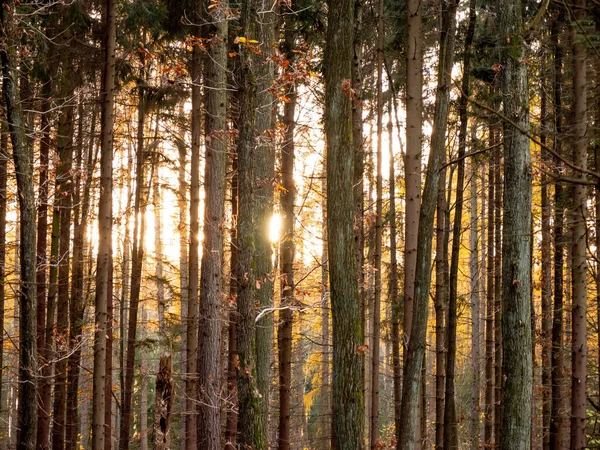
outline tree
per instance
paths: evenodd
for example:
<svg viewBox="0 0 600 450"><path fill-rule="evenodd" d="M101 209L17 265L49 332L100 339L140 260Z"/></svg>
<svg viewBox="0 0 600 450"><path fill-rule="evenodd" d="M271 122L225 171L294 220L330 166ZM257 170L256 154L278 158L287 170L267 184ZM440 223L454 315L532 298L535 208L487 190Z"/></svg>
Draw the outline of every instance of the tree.
<svg viewBox="0 0 600 450"><path fill-rule="evenodd" d="M106 344L107 324L108 284L111 277L110 268L111 253L112 203L111 197L112 192L113 126L113 114L115 79L116 21L114 0L105 0L104 18L105 28L101 100L101 184L98 219L99 227L99 239L96 281L95 316L93 402L92 433L92 450L105 450L105 439L104 435L106 406L105 400Z"/></svg>
<svg viewBox="0 0 600 450"><path fill-rule="evenodd" d="M200 401L198 424L198 434L199 446L208 450L217 450L221 448L220 418L221 388L221 313L223 284L222 269L224 260L223 233L225 218L225 207L227 151L227 85L226 68L227 64L226 43L228 30L226 18L227 3L223 3L215 8L210 8L208 3L204 6L207 22L211 24L205 32L204 38L208 43L209 49L204 60L205 105L206 109L205 136L206 147L204 184L205 188L204 234L200 284L200 298L198 346L198 390Z"/></svg>
<svg viewBox="0 0 600 450"><path fill-rule="evenodd" d="M523 56L523 21L520 2L500 0L498 4L498 44L500 48L501 82L504 115L510 122L504 121L504 221L502 249L502 370L504 382L503 389L500 437L500 449L525 449L530 447L532 385L531 380L532 361L531 322L531 269L530 252L532 180L529 138L518 129L527 130L529 125L529 113L527 93L527 71Z"/></svg>
<svg viewBox="0 0 600 450"><path fill-rule="evenodd" d="M325 134L327 153L327 232L333 326L333 393L332 397L333 411L333 447L339 450L355 450L363 447L363 401L361 377L361 357L359 348L362 344L362 331L360 327L359 294L356 274L357 268L354 238L353 195L352 177L353 171L353 131L351 127L351 105L353 100L351 86L352 69L354 4L348 0L329 0L329 8L327 37L325 51Z"/></svg>
<svg viewBox="0 0 600 450"><path fill-rule="evenodd" d="M0 61L2 65L4 99L7 119L11 139L19 196L20 226L20 265L19 298L20 315L19 322L19 388L17 450L33 450L35 446L37 418L37 380L35 376L37 370L36 349L36 308L35 304L36 262L36 217L33 175L33 148L26 136L26 125L17 82L18 78L17 65L17 47L14 43L19 39L17 33L18 29L14 19L18 5L13 2L3 2L0 6Z"/></svg>

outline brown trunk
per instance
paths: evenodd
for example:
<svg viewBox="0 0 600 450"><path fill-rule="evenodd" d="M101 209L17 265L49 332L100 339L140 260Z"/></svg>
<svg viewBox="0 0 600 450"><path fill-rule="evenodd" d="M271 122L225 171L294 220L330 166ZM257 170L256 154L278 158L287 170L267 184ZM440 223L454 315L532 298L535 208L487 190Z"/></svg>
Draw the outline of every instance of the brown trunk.
<svg viewBox="0 0 600 450"><path fill-rule="evenodd" d="M330 309L328 299L329 297L328 256L326 202L326 178L324 175L321 188L322 198L321 206L322 210L322 234L324 238L321 256L321 281L322 285L321 294L321 337L323 346L321 368L321 389L320 393L321 399L321 440L322 444L321 449L326 450L332 448L333 438L332 434L331 417L332 412L331 395L330 356L331 351L330 342ZM322 174L325 174L325 166Z"/></svg>
<svg viewBox="0 0 600 450"><path fill-rule="evenodd" d="M488 211L487 228L487 280L486 301L485 324L485 354L486 358L485 373L485 410L484 433L484 445L490 448L493 447L494 388L493 364L494 358L493 350L494 342L494 330L493 326L494 308L494 228L495 219L494 196L495 187L493 162L490 157L488 173L488 184L487 207ZM489 142L490 148L496 145L495 137L491 126L488 127Z"/></svg>
<svg viewBox="0 0 600 450"><path fill-rule="evenodd" d="M477 164L471 160L470 211L470 231L469 235L470 257L469 271L470 279L471 322L472 366L473 375L471 393L472 402L471 409L471 450L478 450L480 445L480 434L481 396L480 397L481 375L480 335L481 331L480 323L480 293L482 292L481 271L479 259L479 246L483 241L483 237L479 233L479 214L483 211L479 211L478 202L479 189Z"/></svg>
<svg viewBox="0 0 600 450"><path fill-rule="evenodd" d="M531 284L531 232L532 171L529 138L518 129L529 129L529 119L527 77L527 68L524 58L522 5L520 1L501 0L498 5L498 31L497 40L500 50L501 76L501 88L504 114L515 126L505 122L503 127L504 145L504 182L502 248L502 383L502 413L499 437L501 450L529 450L531 445L532 388Z"/></svg>
<svg viewBox="0 0 600 450"><path fill-rule="evenodd" d="M289 100L284 106L283 124L286 128L281 150L281 165L282 179L281 208L283 218L282 235L280 240L281 252L281 308L278 329L279 373L279 415L278 446L279 450L290 450L290 423L292 372L292 346L293 328L294 284L294 210L295 188L293 173L295 152L294 143L296 100L296 88L292 83L286 94ZM295 35L292 27L294 23L291 19L286 19L285 39L283 49L289 62L293 62L294 56L294 41Z"/></svg>
<svg viewBox="0 0 600 450"><path fill-rule="evenodd" d="M576 450L586 448L586 414L587 399L586 395L587 375L587 332L586 328L587 314L587 238L586 222L587 215L587 186L583 184L573 184L573 208L571 213L572 245L572 369L571 407L571 449ZM574 74L573 83L574 99L573 120L574 135L573 164L583 170L587 169L588 148L587 125L587 96L586 45L582 40L581 22L586 18L586 0L576 0L574 7L574 23L572 27L573 58ZM573 178L584 178L576 170L573 174Z"/></svg>
<svg viewBox="0 0 600 450"><path fill-rule="evenodd" d="M40 383L40 396L38 404L38 423L36 445L37 450L45 450L49 448L50 425L50 418L49 414L50 404L45 402L48 397L44 395L44 391L50 389L46 385L50 384L50 364L46 364L50 355L46 348L46 320L47 272L48 268L47 247L48 224L49 170L50 128L49 114L51 90L51 80L45 80L43 87L43 93L42 110L40 127L42 131L42 137L40 141L40 162L38 206L37 253L36 293L37 301L37 335L38 361L42 365L41 369L42 379Z"/></svg>
<svg viewBox="0 0 600 450"><path fill-rule="evenodd" d="M112 277L111 273L112 247L110 243L112 238L112 198L113 122L113 114L115 79L116 20L114 0L106 0L104 15L104 21L106 25L104 48L104 64L102 78L101 149L101 186L98 217L99 229L98 258L96 280L95 321L93 387L92 450L105 450L106 376L106 364L107 354L106 341L108 323L109 281Z"/></svg>
<svg viewBox="0 0 600 450"><path fill-rule="evenodd" d="M153 430L153 450L171 450L170 444L172 415L172 401L174 396L171 363L171 356L161 356L156 380L155 395L154 421Z"/></svg>
<svg viewBox="0 0 600 450"><path fill-rule="evenodd" d="M360 350L363 340L360 324L360 302L357 278L357 267L355 243L353 237L354 224L353 211L355 205L353 191L353 132L351 124L352 113L351 108L352 99L347 84L352 75L352 66L354 19L354 3L349 0L330 0L329 5L327 40L325 51L325 132L327 151L327 232L333 325L333 387L333 447L337 450L357 450L363 446L363 422L364 418L361 376L362 357Z"/></svg>
<svg viewBox="0 0 600 450"><path fill-rule="evenodd" d="M16 26L6 14L11 8L12 4L4 4L0 15L0 38L3 44L0 54L3 76L3 90L7 120L11 137L17 184L20 218L20 258L19 303L20 312L19 323L19 390L17 436L17 450L31 450L35 449L37 418L37 392L36 309L36 215L33 172L33 148L26 135L27 130L17 85L17 47L13 41L16 31Z"/></svg>
<svg viewBox="0 0 600 450"><path fill-rule="evenodd" d="M6 122L0 126L0 329L4 330L5 322L5 294L6 258L6 226L7 204L7 186L8 174L7 167L10 156L8 149L8 136ZM3 376L4 358L4 332L0 337L0 387L5 379ZM0 405L4 406L2 395L2 389L0 389Z"/></svg>
<svg viewBox="0 0 600 450"><path fill-rule="evenodd" d="M221 448L220 422L221 402L221 317L223 282L221 273L224 260L223 237L224 233L227 155L227 79L226 68L227 64L226 45L227 38L226 3L221 3L218 8L207 9L210 26L205 32L205 38L213 42L204 61L205 105L206 109L205 122L205 166L204 185L205 189L204 232L200 285L200 297L198 345L198 390L200 402L198 422L198 447L208 450L217 450Z"/></svg>
<svg viewBox="0 0 600 450"><path fill-rule="evenodd" d="M494 199L495 217L495 231L494 236L495 240L494 275L494 376L495 405L494 420L495 447L499 449L500 441L500 432L502 408L502 315L502 260L501 256L502 246L502 194L503 190L502 183L501 165L500 161L501 157L499 146L494 152L494 173L495 195ZM493 131L497 137L496 139L498 143L502 138L498 129Z"/></svg>

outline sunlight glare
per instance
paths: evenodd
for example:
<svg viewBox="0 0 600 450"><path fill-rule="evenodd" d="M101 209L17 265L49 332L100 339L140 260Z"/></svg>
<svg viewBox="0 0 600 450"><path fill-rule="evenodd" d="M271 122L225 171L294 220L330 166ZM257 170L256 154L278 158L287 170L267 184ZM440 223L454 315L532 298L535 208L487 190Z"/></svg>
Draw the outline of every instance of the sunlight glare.
<svg viewBox="0 0 600 450"><path fill-rule="evenodd" d="M282 218L279 212L273 214L270 221L269 228L269 238L271 243L275 243L279 241L280 237L280 233L282 225Z"/></svg>

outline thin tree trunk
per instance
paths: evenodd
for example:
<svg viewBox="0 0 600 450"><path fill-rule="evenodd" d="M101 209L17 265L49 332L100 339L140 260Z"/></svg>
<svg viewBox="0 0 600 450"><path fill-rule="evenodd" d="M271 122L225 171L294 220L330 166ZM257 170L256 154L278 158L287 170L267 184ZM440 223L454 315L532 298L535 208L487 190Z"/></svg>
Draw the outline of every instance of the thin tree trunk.
<svg viewBox="0 0 600 450"><path fill-rule="evenodd" d="M42 379L40 385L40 398L38 404L38 423L36 445L38 450L47 450L49 446L50 427L49 404L45 402L48 397L44 396L44 391L49 389L45 386L50 383L50 365L48 361L50 355L46 348L46 342L47 272L48 268L47 247L48 225L49 167L50 131L49 111L52 86L50 79L44 81L42 94L43 98L40 125L42 136L40 143L40 149L39 190L37 215L38 219L37 238L37 265L36 286L37 308L37 336L38 362L42 365L41 369Z"/></svg>
<svg viewBox="0 0 600 450"><path fill-rule="evenodd" d="M471 409L471 450L478 450L480 443L480 413L481 409L480 394L481 379L480 334L480 299L481 285L480 278L481 274L479 260L479 246L484 240L480 239L479 230L479 217L478 198L479 192L477 164L472 161L471 166L470 205L470 212L471 216L470 225L470 238L469 242L470 250L470 289L472 333L471 335L472 351L472 367L473 375L471 393L472 402Z"/></svg>
<svg viewBox="0 0 600 450"><path fill-rule="evenodd" d="M323 176L321 189L322 197L321 207L322 209L322 229L323 243L321 255L321 281L322 285L321 294L321 328L322 350L321 375L321 389L320 393L321 399L321 449L326 450L332 448L333 443L332 428L332 417L330 363L330 354L331 350L330 341L330 309L328 299L329 299L328 248L327 233L326 176ZM325 175L326 169L324 166L323 174Z"/></svg>
<svg viewBox="0 0 600 450"><path fill-rule="evenodd" d="M494 423L495 447L499 449L501 435L500 430L501 426L502 404L502 291L502 259L501 255L503 242L502 241L502 198L503 188L502 183L501 152L499 146L494 152L494 173L495 195L494 199L495 217L495 231L494 236L495 240L494 275L494 392L495 404ZM501 142L502 137L499 130L493 129L497 137L497 142Z"/></svg>
<svg viewBox="0 0 600 450"><path fill-rule="evenodd" d="M530 448L532 391L531 292L530 288L531 276L531 211L532 189L531 161L529 138L511 125L504 123L504 222L502 237L502 364L503 380L502 413L500 433L500 449L524 450ZM528 102L526 63L523 59L523 23L521 2L501 0L498 6L498 40L501 50L503 107L504 115L523 129L529 129L529 109L523 106Z"/></svg>
<svg viewBox="0 0 600 450"><path fill-rule="evenodd" d="M37 418L37 391L36 310L36 215L33 172L33 148L26 136L26 125L17 84L17 48L12 41L16 25L6 16L12 5L2 5L0 16L0 38L3 44L0 54L3 76L3 89L7 120L11 137L17 184L20 218L20 252L19 305L20 309L19 332L19 388L17 446L17 450L31 450L35 449Z"/></svg>
<svg viewBox="0 0 600 450"><path fill-rule="evenodd" d="M107 327L108 283L112 277L110 273L112 226L112 200L113 114L115 79L116 19L114 4L114 0L106 0L104 15L104 21L106 25L104 48L104 61L102 87L101 140L101 185L98 216L99 228L98 260L96 278L94 361L92 436L92 450L105 450L105 419L106 405L105 401L106 377L106 362L107 354L106 343Z"/></svg>
<svg viewBox="0 0 600 450"><path fill-rule="evenodd" d="M421 368L425 354L428 310L429 287L431 279L431 256L434 218L439 177L439 171L444 155L449 102L450 76L453 61L457 3L453 0L444 6L442 32L440 38L440 50L434 118L434 122L428 166L419 219L414 292L414 316L412 321L405 369L399 449L412 450L416 435L416 422L421 381ZM408 5L409 21L409 42L411 42L410 21L417 20L411 16L420 8L420 3L413 5L410 1ZM411 198L407 193L407 220ZM409 102L415 101L415 91L409 98ZM408 151L410 146L407 139L407 165L409 160ZM407 126L410 131L409 115L407 110ZM409 63L413 56L409 46ZM420 31L414 38L420 41ZM420 113L417 127L421 127ZM408 233L406 245L409 249ZM409 315L409 309L405 309L405 314ZM419 103L422 96L419 91ZM405 290L409 285L405 284Z"/></svg>
<svg viewBox="0 0 600 450"><path fill-rule="evenodd" d="M0 329L5 330L5 308L6 262L6 231L7 201L8 161L10 157L8 149L8 136L6 122L0 125ZM4 332L0 336L0 386L1 388L5 379L3 375L4 365ZM3 408L2 389L0 388L0 410ZM10 429L8 432L7 441L10 441ZM2 427L3 432L5 427Z"/></svg>
<svg viewBox="0 0 600 450"><path fill-rule="evenodd" d="M281 306L287 309L281 309L278 328L279 371L279 415L278 446L279 450L290 450L290 426L292 370L293 311L295 286L294 281L294 213L295 185L293 176L295 152L294 143L296 99L296 86L291 84L286 95L289 100L284 106L283 124L285 128L281 152L282 191L281 196L281 209L283 217L282 235L280 240L281 250ZM294 55L294 40L293 21L286 19L284 50L287 60L293 63Z"/></svg>
<svg viewBox="0 0 600 450"><path fill-rule="evenodd" d="M485 375L485 410L484 433L484 445L490 448L493 447L494 438L493 434L494 398L494 383L493 369L494 355L493 351L494 343L494 329L493 325L494 309L494 227L495 219L494 196L495 189L493 160L490 158L488 165L488 184L487 207L488 211L487 228L487 280L486 301L485 324L485 354L486 358ZM491 148L496 144L494 134L490 125L488 128L489 144Z"/></svg>
<svg viewBox="0 0 600 450"><path fill-rule="evenodd" d="M572 236L572 365L571 412L571 449L578 450L586 447L586 414L587 399L586 395L587 375L587 333L586 329L587 313L587 233L586 229L587 207L587 186L583 184L573 185ZM576 0L574 7L574 23L572 27L573 56L574 76L573 80L574 102L573 118L574 122L574 136L573 163L585 171L587 167L587 98L586 47L580 35L583 31L577 27L586 17L586 0ZM576 170L573 175L577 178L582 177Z"/></svg>
<svg viewBox="0 0 600 450"><path fill-rule="evenodd" d="M223 239L225 220L225 208L227 153L227 81L226 70L227 62L226 47L228 27L225 19L227 3L221 3L219 7L207 10L209 21L212 25L206 32L205 37L213 42L204 61L205 75L205 105L206 109L205 136L206 147L204 184L205 188L204 234L200 286L200 299L198 345L198 390L200 401L198 424L198 447L208 450L217 450L221 448L220 422L221 402L221 316L223 284L222 269L224 257Z"/></svg>
<svg viewBox="0 0 600 450"><path fill-rule="evenodd" d="M379 382L381 310L382 273L383 198L383 183L382 164L383 150L382 146L383 124L383 100L382 96L383 64L383 0L378 0L377 61L377 95L376 99L377 117L377 138L376 203L375 244L374 258L375 262L374 298L373 311L371 389L371 411L369 441L371 450L375 450L380 447L379 438Z"/></svg>
<svg viewBox="0 0 600 450"><path fill-rule="evenodd" d="M147 375L148 367L145 355L142 354L140 365L140 450L148 450L148 384ZM140 337L142 342L146 339L147 315L144 303L141 304L141 330Z"/></svg>
<svg viewBox="0 0 600 450"><path fill-rule="evenodd" d="M354 204L353 193L353 132L351 124L351 85L348 81L352 75L351 63L353 50L354 4L351 0L329 0L327 40L325 51L325 130L327 153L327 230L333 324L333 407L333 448L337 450L357 450L363 446L364 413L361 380L361 364L362 356L358 350L363 341L362 332L360 328L360 302L357 278L357 267L355 243L353 237L354 220L353 215Z"/></svg>

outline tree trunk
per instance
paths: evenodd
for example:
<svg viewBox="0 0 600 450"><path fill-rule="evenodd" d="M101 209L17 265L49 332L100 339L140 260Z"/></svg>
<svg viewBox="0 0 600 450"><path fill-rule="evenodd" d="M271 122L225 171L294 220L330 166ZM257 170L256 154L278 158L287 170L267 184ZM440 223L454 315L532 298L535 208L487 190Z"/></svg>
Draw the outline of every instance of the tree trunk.
<svg viewBox="0 0 600 450"><path fill-rule="evenodd" d="M5 302L6 268L6 235L7 197L7 187L8 173L7 168L10 155L8 149L8 136L6 122L0 126L0 329L5 330ZM5 379L3 375L4 361L4 332L0 337L0 386L2 386ZM4 406L2 395L2 389L0 389L0 409ZM10 441L10 430L7 437L7 441Z"/></svg>
<svg viewBox="0 0 600 450"><path fill-rule="evenodd" d="M531 216L532 182L529 138L512 125L504 122L504 220L502 250L502 368L504 384L503 389L500 437L500 449L526 450L530 448L532 383L531 379L532 367L531 316L531 292L530 288L531 276ZM516 2L501 0L498 5L499 43L501 50L503 106L504 115L522 129L529 129L527 71L523 55L523 21L520 1Z"/></svg>
<svg viewBox="0 0 600 450"><path fill-rule="evenodd" d="M359 348L363 341L360 326L359 293L358 289L356 252L353 232L354 226L353 210L355 205L353 197L353 132L351 124L351 82L352 70L354 3L349 0L329 0L329 8L327 38L325 50L325 132L327 151L327 230L333 324L333 417L333 447L337 450L357 450L363 446L363 401L361 381L362 356Z"/></svg>
<svg viewBox="0 0 600 450"><path fill-rule="evenodd" d="M37 389L36 314L36 215L33 172L33 148L26 136L25 122L17 84L17 48L12 41L16 25L6 16L12 5L3 5L0 15L0 38L3 44L0 54L3 76L3 89L7 120L11 137L18 191L20 219L20 256L19 303L20 310L19 331L19 388L17 446L17 450L34 450L36 440L37 410Z"/></svg>
<svg viewBox="0 0 600 450"><path fill-rule="evenodd" d="M114 0L106 0L104 15L104 21L106 25L104 48L104 63L102 79L101 144L101 185L98 216L99 228L98 260L96 278L94 358L92 437L92 450L105 450L105 417L106 407L105 398L106 360L107 356L106 345L107 326L108 282L112 278L110 272L112 228L112 200L113 114L115 79L116 19L114 4Z"/></svg>
<svg viewBox="0 0 600 450"><path fill-rule="evenodd" d="M291 84L286 95L289 100L284 106L283 124L285 128L284 137L281 148L281 166L282 178L281 209L283 217L282 235L280 240L281 250L281 303L282 309L280 313L278 329L279 370L279 419L278 446L279 450L290 450L290 423L292 372L293 311L295 286L294 281L294 212L295 186L293 178L295 150L294 145L296 98L296 85ZM287 59L291 64L294 59L294 42L295 36L293 28L294 23L292 19L286 19L285 30L285 40L282 47Z"/></svg>
<svg viewBox="0 0 600 450"><path fill-rule="evenodd" d="M140 364L140 450L148 450L148 384L147 375L148 367L146 359L146 355L142 354ZM146 339L147 315L144 302L141 306L141 330L140 337L142 342Z"/></svg>
<svg viewBox="0 0 600 450"><path fill-rule="evenodd" d="M256 305L255 290L256 276L253 260L255 253L254 229L255 175L255 154L257 94L256 73L254 67L256 55L242 43L239 45L240 61L236 75L238 89L240 114L238 119L239 133L237 150L238 158L238 223L237 231L238 253L237 267L238 285L237 351L239 359L237 378L239 410L238 419L239 445L261 450L267 448L266 437L262 432L260 405L261 399L257 390L254 351ZM258 19L256 12L259 3L255 0L244 0L241 9L241 35L253 38L258 35Z"/></svg>
<svg viewBox="0 0 600 450"><path fill-rule="evenodd" d="M469 238L470 254L470 289L472 333L471 332L472 354L472 367L473 375L471 393L472 402L471 409L471 450L478 450L480 443L480 414L481 408L480 389L481 383L480 328L480 294L482 286L480 279L481 274L479 260L479 245L483 242L482 235L480 241L479 228L479 217L478 198L479 192L477 164L471 161L470 210L471 217L470 222L470 234Z"/></svg>
<svg viewBox="0 0 600 450"><path fill-rule="evenodd" d="M495 189L494 182L494 169L492 160L490 157L488 172L488 184L487 207L488 211L487 228L487 280L486 301L485 324L485 354L486 358L485 375L485 410L484 433L484 445L492 449L494 441L493 431L494 403L494 385L493 368L494 356L493 352L494 342L494 329L493 325L494 309L494 228L495 219L494 196ZM491 125L488 128L489 143L490 147L496 146L495 137Z"/></svg>
<svg viewBox="0 0 600 450"><path fill-rule="evenodd" d="M155 391L154 426L153 427L153 450L171 450L170 442L172 415L172 401L174 393L173 388L171 368L171 356L161 356L157 375Z"/></svg>
<svg viewBox="0 0 600 450"><path fill-rule="evenodd" d="M204 61L205 103L206 110L205 135L206 148L204 185L205 189L204 234L200 286L198 373L198 390L200 401L198 424L198 444L201 449L216 450L221 448L220 422L221 402L221 315L223 283L222 268L224 260L223 237L224 233L227 154L227 76L226 72L227 60L226 50L227 34L227 23L225 19L227 3L221 3L218 8L207 9L211 25L204 36L213 42Z"/></svg>
<svg viewBox="0 0 600 450"><path fill-rule="evenodd" d="M587 375L587 333L586 329L587 313L587 232L586 228L587 208L587 186L583 184L573 184L573 208L571 213L572 243L572 369L571 407L571 449L576 450L586 448L586 413L587 399L586 395ZM573 58L574 74L573 82L574 100L573 118L574 122L574 136L573 163L583 170L587 170L587 95L586 48L581 35L581 23L586 17L586 0L576 0L574 7L574 23L572 27ZM575 170L572 177L579 178L583 177Z"/></svg>
<svg viewBox="0 0 600 450"><path fill-rule="evenodd" d="M332 428L332 416L330 364L330 355L331 351L330 340L330 308L328 300L330 298L329 294L328 257L326 190L326 177L324 175L321 187L322 199L321 205L322 211L322 228L323 243L321 257L321 281L322 285L321 294L321 327L322 351L321 374L321 434L320 436L322 444L321 449L326 450L332 448L333 443ZM326 168L324 167L323 173L325 174Z"/></svg>
<svg viewBox="0 0 600 450"><path fill-rule="evenodd" d="M38 422L36 444L37 449L44 450L49 449L50 421L49 411L50 406L43 393L49 388L51 364L47 363L50 355L46 348L47 268L48 270L47 245L48 226L49 170L50 126L49 114L52 85L51 80L46 79L42 88L43 92L42 110L40 124L42 135L40 142L40 161L37 215L38 219L37 238L37 265L36 286L37 308L37 338L38 362L42 365L41 369L42 379L40 386L40 398L38 404Z"/></svg>
<svg viewBox="0 0 600 450"><path fill-rule="evenodd" d="M199 239L200 167L201 123L202 114L201 109L202 99L200 86L202 75L202 57L199 45L194 45L192 51L191 71L192 83L191 138L191 162L190 167L191 177L190 181L189 250L188 268L189 272L188 285L188 302L186 324L186 356L185 395L188 399L186 403L184 436L185 450L194 450L197 445L197 420L195 402L197 395L198 322L199 274ZM195 0L195 17L198 18L203 4L202 0ZM200 26L195 28L194 34L197 39L201 37Z"/></svg>
<svg viewBox="0 0 600 450"><path fill-rule="evenodd" d="M418 224L418 236L414 293L414 315L411 326L405 370L402 406L402 419L399 437L399 450L413 450L416 433L416 422L421 376L421 368L425 354L428 309L429 287L431 279L431 256L434 218L441 163L444 157L445 147L445 137L447 125L451 71L454 53L454 41L456 22L456 1L444 5L442 32L440 36L440 50L434 118L434 122L428 166ZM420 3L414 5L408 3L409 19L409 42L411 42L410 22L417 19L412 16L420 7ZM408 106L416 100L408 87L409 101L407 105L407 131L411 129ZM412 198L407 194L407 221L409 217L408 209ZM408 135L413 133L407 132L407 166L409 160L409 150ZM415 123L420 131L421 119L419 114L419 121ZM420 24L419 31L414 38L420 41ZM405 315L409 314L408 304L405 304ZM411 62L412 54L409 46L409 63ZM408 233L405 247L409 248ZM418 100L421 101L421 94L419 90ZM405 290L410 285L405 284ZM407 174L411 172L407 168ZM405 268L406 273L410 269ZM409 185L407 180L407 190Z"/></svg>
<svg viewBox="0 0 600 450"><path fill-rule="evenodd" d="M494 257L494 392L495 404L494 422L495 447L499 448L501 435L500 430L501 426L502 404L502 389L503 385L502 380L502 261L501 252L502 244L502 198L503 188L502 183L501 152L499 147L493 151L494 165L494 179L495 189L494 206L495 210ZM492 132L496 134L496 138L497 142L501 142L502 137L499 130L493 127Z"/></svg>
<svg viewBox="0 0 600 450"><path fill-rule="evenodd" d="M382 96L383 64L383 0L378 0L377 58L377 92L376 96L377 120L377 142L376 199L375 248L375 277L373 313L372 344L371 397L371 411L369 441L371 450L375 450L380 447L379 436L379 382L381 310L382 268L383 202L383 183L382 164L383 150L382 146L383 124L383 100Z"/></svg>

